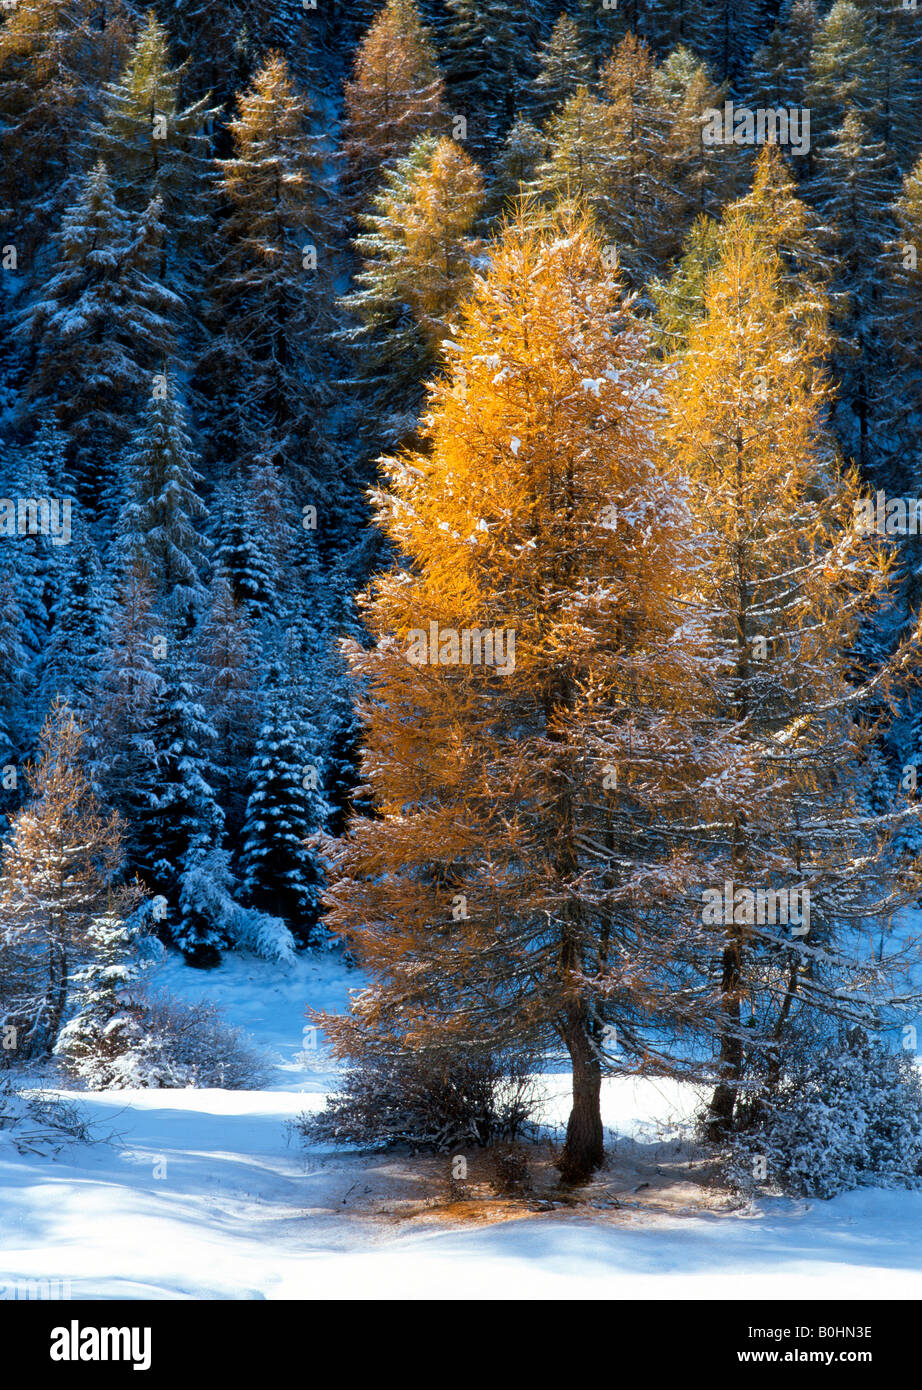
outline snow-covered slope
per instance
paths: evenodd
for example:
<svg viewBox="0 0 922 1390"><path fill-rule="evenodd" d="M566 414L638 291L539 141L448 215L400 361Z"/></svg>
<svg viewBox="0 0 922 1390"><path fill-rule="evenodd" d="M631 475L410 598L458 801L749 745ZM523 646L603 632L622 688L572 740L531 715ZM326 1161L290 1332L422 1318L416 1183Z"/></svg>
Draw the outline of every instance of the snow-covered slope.
<svg viewBox="0 0 922 1390"><path fill-rule="evenodd" d="M360 978L332 957L300 961L284 976L265 963L239 958L206 975L169 963L160 982L188 997L213 997L270 1052L277 1065L272 1089L263 1091L167 1090L80 1095L79 1102L108 1143L71 1147L55 1159L18 1155L0 1146L0 1296L27 1296L31 1281L44 1278L73 1298L604 1297L705 1298L922 1298L922 1194L865 1191L822 1202L765 1201L751 1212L663 1204L508 1213L492 1225L443 1217L400 1219L391 1198L409 1182L402 1157L303 1149L284 1123L319 1103L333 1072L323 1048L303 1050L304 1004L340 1008ZM605 1123L649 1148L672 1119L688 1118L697 1101L691 1089L670 1083L611 1081L605 1088ZM566 1118L567 1078L546 1077L549 1120Z"/></svg>

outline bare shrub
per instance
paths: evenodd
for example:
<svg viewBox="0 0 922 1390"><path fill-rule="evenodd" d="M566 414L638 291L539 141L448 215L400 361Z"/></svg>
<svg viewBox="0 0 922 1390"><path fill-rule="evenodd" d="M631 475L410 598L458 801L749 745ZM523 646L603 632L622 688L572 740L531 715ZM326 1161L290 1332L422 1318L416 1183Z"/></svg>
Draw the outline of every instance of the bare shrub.
<svg viewBox="0 0 922 1390"><path fill-rule="evenodd" d="M84 1117L74 1105L42 1092L19 1093L8 1078L0 1077L0 1145L5 1138L21 1154L30 1153L46 1156L56 1154L69 1143L90 1143L92 1137Z"/></svg>
<svg viewBox="0 0 922 1390"><path fill-rule="evenodd" d="M311 1142L337 1142L369 1147L407 1144L416 1150L449 1151L465 1145L486 1146L498 1140L513 1140L527 1128L538 1101L526 1059L494 1056L447 1060L444 1055L369 1049L347 1069L340 1090L328 1097L323 1112L301 1116L297 1129Z"/></svg>

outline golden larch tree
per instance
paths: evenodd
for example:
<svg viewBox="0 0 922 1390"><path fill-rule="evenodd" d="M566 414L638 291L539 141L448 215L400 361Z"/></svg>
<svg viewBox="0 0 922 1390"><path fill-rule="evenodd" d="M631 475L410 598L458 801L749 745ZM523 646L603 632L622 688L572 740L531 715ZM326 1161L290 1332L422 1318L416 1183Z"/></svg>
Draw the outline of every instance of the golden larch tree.
<svg viewBox="0 0 922 1390"><path fill-rule="evenodd" d="M665 1065L651 1020L693 1009L663 906L682 888L686 868L652 829L656 818L686 804L702 768L692 769L681 713L693 662L674 636L681 620L676 599L688 526L680 494L656 468L658 399L648 335L586 214L568 207L544 218L528 205L518 208L461 314L442 378L431 385L421 448L385 461L387 484L376 496L379 523L404 561L372 582L364 610L373 645L350 652L366 686L364 770L375 815L354 820L335 849L328 924L355 952L373 981L349 1017L323 1020L341 1053L359 1055L371 1039L448 1059L487 1050L564 1044L573 1068L573 1105L560 1169L567 1180L585 1180L603 1160L600 1082L617 1046L633 1065Z"/></svg>
<svg viewBox="0 0 922 1390"><path fill-rule="evenodd" d="M95 799L82 767L83 733L67 706L56 702L42 728L38 760L27 772L31 799L13 819L0 870L0 1020L16 1030L18 1057L49 1056L55 1044L68 1000L71 956L80 950L93 919L106 910L123 858L122 827L116 814L106 815Z"/></svg>
<svg viewBox="0 0 922 1390"><path fill-rule="evenodd" d="M422 22L414 0L389 0L369 29L356 52L352 77L346 84L343 147L348 166L350 190L357 206L362 204L386 166L408 151L420 134L439 130L444 123L443 84L432 39Z"/></svg>
<svg viewBox="0 0 922 1390"><path fill-rule="evenodd" d="M856 476L840 467L826 421L830 390L823 368L828 339L820 289L792 290L778 247L790 237L790 219L779 218L773 249L765 220L737 218L705 283L703 318L692 326L668 393L667 435L677 469L687 478L701 561L690 597L710 656L712 717L738 749L737 766L746 769L745 784L710 788L690 835L702 856L702 884L722 896L729 882L734 905L730 914L700 912L719 954L723 1020L719 1032L719 1080L710 1109L710 1130L715 1139L731 1125L742 1087L777 1081L792 1028L811 1044L823 1039L828 1020L870 1024L884 995L873 985L872 953L856 944L863 930L885 919L919 887L915 865L898 872L886 857L888 833L917 810L909 805L877 820L867 809L866 789L875 730L865 714L870 698L885 706L890 680L919 659L916 634L865 680L855 671L853 657L860 620L871 613L887 588L889 565L882 541L864 522L866 509ZM787 895L797 912L758 919L735 891Z"/></svg>

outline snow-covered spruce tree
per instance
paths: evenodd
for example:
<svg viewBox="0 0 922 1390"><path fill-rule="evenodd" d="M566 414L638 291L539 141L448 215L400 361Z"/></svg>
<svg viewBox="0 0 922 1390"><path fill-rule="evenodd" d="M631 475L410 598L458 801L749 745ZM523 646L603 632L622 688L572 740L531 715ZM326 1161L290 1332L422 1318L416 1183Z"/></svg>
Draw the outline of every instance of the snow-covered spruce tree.
<svg viewBox="0 0 922 1390"><path fill-rule="evenodd" d="M421 134L440 131L444 123L442 80L438 68L435 49L413 0L387 0L356 51L352 78L346 83L343 151L347 164L346 183L353 211L368 205L367 201L387 168L408 151Z"/></svg>
<svg viewBox="0 0 922 1390"><path fill-rule="evenodd" d="M609 57L616 43L623 37L624 29L623 25L624 7L607 9L595 0L570 0L568 11L573 14L578 26L582 45L598 66ZM684 35L679 34L678 38L683 39Z"/></svg>
<svg viewBox="0 0 922 1390"><path fill-rule="evenodd" d="M68 557L81 535L80 510L73 507L73 491L62 465L66 437L48 420L39 420L31 441L0 444L0 493L7 499L36 499L37 509L27 514L24 532L20 527L18 509L13 527L5 525L5 534L0 541L0 569L4 577L7 611L17 613L14 636L10 628L7 672L16 676L7 687L6 709L18 708L19 747L23 753L32 748L46 711L35 698L47 652L50 623ZM51 506L58 505L55 538L41 533L42 499L52 499Z"/></svg>
<svg viewBox="0 0 922 1390"><path fill-rule="evenodd" d="M72 545L62 548L66 551L51 615L51 624L44 653L38 703L47 709L57 697L66 703L89 731L98 695L98 683L109 618L105 580L99 556L86 527L82 525Z"/></svg>
<svg viewBox="0 0 922 1390"><path fill-rule="evenodd" d="M515 199L524 194L536 177L538 168L547 156L547 138L538 127L524 117L518 117L512 126L494 165L485 200L485 212L491 216L500 216L510 209Z"/></svg>
<svg viewBox="0 0 922 1390"><path fill-rule="evenodd" d="M249 479L241 469L218 489L213 510L216 520L216 534L212 558L215 577L225 581L230 588L234 603L240 606L251 623L258 625L277 616L280 604L279 587L280 575L269 532L259 525L255 511L250 505Z"/></svg>
<svg viewBox="0 0 922 1390"><path fill-rule="evenodd" d="M787 14L755 52L746 86L754 107L806 106L812 48L819 20L814 0L793 0L788 9Z"/></svg>
<svg viewBox="0 0 922 1390"><path fill-rule="evenodd" d="M72 441L68 462L72 462L80 500L101 511L114 504L118 484L114 462L130 431L133 415L150 385L151 375L174 357L174 322L181 306L178 297L159 280L160 247L164 234L160 204L155 200L137 217L130 216L117 205L105 166L100 162L86 177L57 234L58 262L41 293L22 314L17 331L34 343L35 364L26 392L30 407L50 408Z"/></svg>
<svg viewBox="0 0 922 1390"><path fill-rule="evenodd" d="M354 245L363 258L356 289L342 300L342 306L358 318L359 326L345 335L356 358L359 378L376 400L375 427L378 438L399 439L406 431L422 378L435 366L441 342L448 333L447 320L473 276L472 259L479 245L470 233L484 198L481 174L460 145L449 139L423 135L387 174L373 202L374 211L360 218L365 229Z"/></svg>
<svg viewBox="0 0 922 1390"><path fill-rule="evenodd" d="M201 524L208 514L199 494L202 479L197 471L196 460L175 378L166 372L154 376L145 419L130 441L123 464L129 498L119 517L120 544L127 566L143 568L152 584L164 612L177 623L180 636L188 632L205 595L201 577L207 544Z"/></svg>
<svg viewBox="0 0 922 1390"><path fill-rule="evenodd" d="M768 28L765 0L695 0L687 9L688 19L686 32L676 36L696 51L708 65L719 81L728 80L737 88L744 78L755 50L764 39ZM661 7L667 17L675 11L672 3Z"/></svg>
<svg viewBox="0 0 922 1390"><path fill-rule="evenodd" d="M318 28L334 28L333 39L340 41L357 5L351 3L345 16L337 0L318 1L313 11L300 0L225 0L218 6L207 0L158 0L156 7L160 19L175 42L175 51L186 55L183 65L183 89L186 100L213 99L225 110L231 110L235 94L245 87L271 52L280 51L299 76L310 69L310 59L316 47L311 38Z"/></svg>
<svg viewBox="0 0 922 1390"><path fill-rule="evenodd" d="M890 211L899 193L897 174L890 151L873 136L856 109L849 109L833 140L820 153L810 195L826 229L823 248L835 270L830 289L841 299L844 309L837 317L837 341L834 362L841 385L835 420L840 441L856 461L864 477L870 479L879 453L877 438L881 431L883 402L890 393L889 366L880 350L887 288L887 247L897 240L897 227Z"/></svg>
<svg viewBox="0 0 922 1390"><path fill-rule="evenodd" d="M825 1199L863 1186L916 1188L922 1184L922 1085L916 1065L909 1054L888 1052L858 1027L846 1030L820 1052L791 1066L774 1095L761 1097L729 1148L726 1172L731 1182L750 1196L772 1191Z"/></svg>
<svg viewBox="0 0 922 1390"><path fill-rule="evenodd" d="M242 827L247 799L246 776L260 722L259 682L262 653L260 638L248 613L247 604L236 601L227 576L220 568L213 578L208 597L208 604L195 635L197 677L202 703L215 735L214 764L214 784L231 838L235 843Z"/></svg>
<svg viewBox="0 0 922 1390"><path fill-rule="evenodd" d="M164 688L157 657L157 642L163 638L163 623L154 610L155 591L145 570L130 566L119 578L106 643L98 664L98 676L94 683L96 700L92 713L93 747L93 775L108 804L114 806L123 818L125 851L129 874L139 873L143 864L138 838L143 832L141 823L149 804L143 781L152 756L151 723L153 709Z"/></svg>
<svg viewBox="0 0 922 1390"><path fill-rule="evenodd" d="M857 7L865 19L869 43L873 56L873 83L875 98L872 129L876 137L884 143L903 167L919 155L920 146L919 123L922 118L922 36L916 12L911 5L889 4L887 0L856 0Z"/></svg>
<svg viewBox="0 0 922 1390"><path fill-rule="evenodd" d="M467 123L466 139L472 152L480 161L490 158L501 144L519 109L527 105L531 80L535 74L535 48L539 33L534 6L511 6L503 0L445 0L451 17L445 47L447 102L452 116L462 115Z"/></svg>
<svg viewBox="0 0 922 1390"><path fill-rule="evenodd" d="M366 684L360 707L365 727L364 777L375 812L355 819L334 849L328 925L356 954L372 980L350 1016L322 1020L340 1052L360 1058L370 1047L465 1063L479 1055L564 1044L573 1064L573 1105L561 1167L567 1179L585 1180L603 1160L600 1089L608 1024L635 1065L674 1066L661 1034L665 1018L681 1034L708 991L686 987L681 925L664 910L685 881L683 861L650 832L709 775L720 749L691 746L680 712L696 680L694 647L672 639L682 621L678 605L687 523L679 492L656 468L658 407L649 339L586 216L565 208L545 221L535 207L522 206L489 256L489 270L463 309L448 360L451 376L431 384L421 449L387 461L387 489L378 494L379 522L406 563L375 579L364 611L374 645L351 648L352 665Z"/></svg>
<svg viewBox="0 0 922 1390"><path fill-rule="evenodd" d="M839 467L826 420L830 392L822 370L828 342L821 296L814 286L807 299L786 289L784 264L762 228L738 221L723 245L719 263L706 282L704 317L692 326L668 392L668 436L678 470L687 477L702 563L690 594L710 656L712 726L736 746L733 777L711 787L687 838L701 856L705 897L687 906L711 932L723 1003L718 1025L720 1078L711 1103L709 1132L715 1139L732 1127L740 1092L778 1085L795 1037L806 1047L843 1021L879 1027L893 998L887 989L892 963L870 951L867 935L919 890L919 865L895 866L886 852L893 829L918 819L918 808L906 803L879 817L865 811L861 798L874 731L861 716L869 696L885 704L891 680L920 661L918 633L860 685L849 658L861 618L875 611L885 592L888 564L881 542L862 527L858 479ZM788 909L758 912L756 894L782 890Z"/></svg>
<svg viewBox="0 0 922 1390"><path fill-rule="evenodd" d="M0 550L0 766L5 768L16 764L24 722L22 705L23 689L31 683L28 652L22 640L24 617L19 601L15 569L7 546ZM16 788L7 788L4 781L0 794L6 803L8 791Z"/></svg>
<svg viewBox="0 0 922 1390"><path fill-rule="evenodd" d="M254 905L282 916L297 939L305 945L317 938L321 876L315 852L308 846L308 838L323 828L329 815L321 788L323 770L318 753L319 735L300 712L300 702L283 680L280 669L271 668L263 694L264 715L247 777L248 798L241 840L240 865L245 898Z"/></svg>
<svg viewBox="0 0 922 1390"><path fill-rule="evenodd" d="M206 1003L191 1004L149 990L144 973L151 960L150 903L137 906L136 896L123 892L100 917L93 921L86 935L88 961L75 978L75 1012L61 1030L55 1051L68 1071L91 1089L209 1086L243 1089L265 1083L262 1060L239 1030L228 1027L214 1005Z"/></svg>
<svg viewBox="0 0 922 1390"><path fill-rule="evenodd" d="M206 968L218 963L222 932L198 894L202 864L210 852L221 850L224 834L224 819L214 791L216 776L210 759L216 736L201 704L195 685L183 667L183 655L174 650L163 674L164 687L152 712L148 761L139 778L139 790L143 803L135 837L142 880L153 894L166 898L170 914L165 926L171 941L182 950L191 964Z"/></svg>
<svg viewBox="0 0 922 1390"><path fill-rule="evenodd" d="M42 728L38 761L27 769L29 801L13 818L9 839L4 846L0 868L0 1012L4 1027L16 1029L16 1057L24 1059L48 1057L55 1045L69 997L72 955L81 949L92 920L104 910L123 859L121 830L117 816L102 814L82 769L83 740L80 728L66 705L56 703Z"/></svg>
<svg viewBox="0 0 922 1390"><path fill-rule="evenodd" d="M321 287L328 272L329 230L322 204L322 152L318 138L310 133L311 108L307 97L296 88L281 54L270 54L238 99L236 116L229 123L234 153L219 163L218 195L229 211L220 228L219 258L213 272L207 318L212 338L200 369L201 385L210 402L211 454L224 470L261 446L265 432L270 431L287 468L293 471L310 465L315 473L325 477L324 447L318 419L321 396L322 317L325 301Z"/></svg>
<svg viewBox="0 0 922 1390"><path fill-rule="evenodd" d="M89 924L82 943L87 960L72 978L77 1007L58 1035L54 1054L62 1059L68 1071L82 1079L92 1089L110 1089L145 1085L142 1061L146 1040L142 1002L137 996L137 983L143 967L136 950L138 923L131 918L138 905L137 896L124 892Z"/></svg>
<svg viewBox="0 0 922 1390"><path fill-rule="evenodd" d="M248 79L252 58L252 45L247 43L247 24L257 6L250 0L225 0L219 7L206 0L160 0L156 7L161 22L174 40L177 52L187 55L183 64L183 85L187 100L212 99L229 108L234 94Z"/></svg>
<svg viewBox="0 0 922 1390"><path fill-rule="evenodd" d="M922 374L915 345L922 339L922 159L921 155L904 177L900 196L894 208L899 230L887 259L889 278L881 327L885 355L889 359L893 379L899 384L898 389L888 392L881 405L894 454L905 466L893 480L898 490L908 493L916 486L921 471L917 440L922 407Z"/></svg>

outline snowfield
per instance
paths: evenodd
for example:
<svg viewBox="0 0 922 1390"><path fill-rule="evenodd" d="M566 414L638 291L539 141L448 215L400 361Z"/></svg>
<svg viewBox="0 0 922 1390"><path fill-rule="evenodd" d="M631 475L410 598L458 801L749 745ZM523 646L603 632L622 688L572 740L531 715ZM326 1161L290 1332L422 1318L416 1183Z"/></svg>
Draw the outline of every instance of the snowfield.
<svg viewBox="0 0 922 1390"><path fill-rule="evenodd" d="M56 1158L21 1155L0 1142L0 1296L9 1298L36 1279L55 1281L73 1298L235 1299L416 1298L922 1298L922 1193L862 1191L821 1203L768 1199L749 1211L690 1200L691 1187L668 1179L649 1207L628 1196L619 1207L498 1210L491 1224L426 1207L420 1181L432 1167L414 1168L401 1156L304 1147L285 1128L303 1110L320 1105L334 1074L322 1049L304 1051L304 1005L339 1009L361 979L333 958L301 959L285 974L262 961L237 957L207 975L171 962L160 970L160 983L188 998L212 997L269 1052L276 1066L273 1088L259 1092L184 1089L72 1094L106 1143L70 1146ZM698 1101L692 1089L674 1084L620 1080L605 1084L605 1122L621 1137L615 1167L623 1160L631 1194L630 1153L654 1173L653 1159L670 1155L670 1124L690 1116ZM545 1077L549 1122L562 1123L567 1111L567 1077Z"/></svg>

